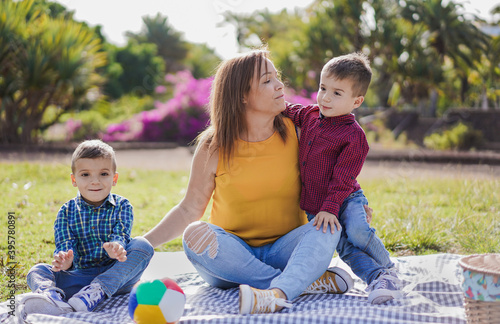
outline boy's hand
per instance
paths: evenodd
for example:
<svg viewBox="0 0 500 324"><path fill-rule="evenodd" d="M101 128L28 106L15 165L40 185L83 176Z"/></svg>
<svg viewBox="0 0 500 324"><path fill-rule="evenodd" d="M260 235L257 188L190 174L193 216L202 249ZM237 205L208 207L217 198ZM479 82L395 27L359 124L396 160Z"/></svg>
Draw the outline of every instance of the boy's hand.
<svg viewBox="0 0 500 324"><path fill-rule="evenodd" d="M110 258L115 259L121 262L123 262L127 260L127 256L126 255L127 253L123 246L116 242L107 242L103 244L103 248L105 249L108 254Z"/></svg>
<svg viewBox="0 0 500 324"><path fill-rule="evenodd" d="M366 218L369 225L370 224L372 219L373 209L368 206L369 205L365 205L363 206L367 215L366 214Z"/></svg>
<svg viewBox="0 0 500 324"><path fill-rule="evenodd" d="M330 224L331 228L331 234L335 233L335 228L339 231L341 230L341 226L336 216L330 213L323 211L321 211L315 216L313 226L315 226L318 231L322 225L323 229L323 232L326 233L328 225Z"/></svg>
<svg viewBox="0 0 500 324"><path fill-rule="evenodd" d="M60 251L58 254L54 255L54 259L52 262L52 270L53 272L64 271L70 268L72 264L74 256L72 250L68 250L67 252Z"/></svg>

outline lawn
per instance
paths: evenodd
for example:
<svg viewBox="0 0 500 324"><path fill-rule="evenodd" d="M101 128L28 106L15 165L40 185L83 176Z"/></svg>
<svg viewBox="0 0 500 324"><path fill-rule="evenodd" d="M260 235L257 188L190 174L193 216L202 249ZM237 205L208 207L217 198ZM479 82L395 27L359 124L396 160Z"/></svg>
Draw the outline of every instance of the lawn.
<svg viewBox="0 0 500 324"><path fill-rule="evenodd" d="M430 179L385 178L360 180L374 212L373 225L393 256L450 252L461 254L500 252L500 183L499 179L481 180L470 180L450 178ZM42 262L50 263L54 247L53 222L61 205L75 196L77 191L70 183L70 166L60 164L0 163L0 210L3 215L0 230L0 301L7 299L13 283L17 294L28 291L25 278L28 271L34 264ZM188 172L153 171L132 169L120 169L119 181L113 192L127 197L134 206L135 221L132 236L142 235L151 228L183 197L188 180ZM177 251L183 249L179 238L161 247L156 251Z"/></svg>

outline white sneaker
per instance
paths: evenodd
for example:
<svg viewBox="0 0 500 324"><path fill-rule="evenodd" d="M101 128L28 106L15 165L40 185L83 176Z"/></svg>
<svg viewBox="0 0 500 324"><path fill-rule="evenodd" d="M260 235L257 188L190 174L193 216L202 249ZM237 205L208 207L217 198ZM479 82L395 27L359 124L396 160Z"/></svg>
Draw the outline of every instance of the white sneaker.
<svg viewBox="0 0 500 324"><path fill-rule="evenodd" d="M98 305L101 302L105 299L105 294L101 287L98 283L92 283L89 285L84 287L77 293L70 298L68 302L76 311L86 312L90 312L94 310Z"/></svg>
<svg viewBox="0 0 500 324"><path fill-rule="evenodd" d="M25 320L28 314L43 314L59 316L74 311L70 305L64 301L60 293L55 290L45 290L40 292L30 293L23 296L19 299L19 302L17 314L19 318Z"/></svg>
<svg viewBox="0 0 500 324"><path fill-rule="evenodd" d="M240 310L240 314L272 313L277 311L284 307L291 308L292 304L282 298L279 298L278 294L272 290L262 290L251 287L247 285L240 285L239 296Z"/></svg>
<svg viewBox="0 0 500 324"><path fill-rule="evenodd" d="M397 275L395 271L388 271L387 273L383 273L375 280L368 286L366 290L370 292L368 298L368 302L372 304L381 304L389 301L394 299L401 298L403 295L400 290L401 282Z"/></svg>
<svg viewBox="0 0 500 324"><path fill-rule="evenodd" d="M302 294L320 294L324 293L339 294L343 294L349 291L353 286L354 282L352 278L348 272L338 267L331 267L318 279L314 282L308 287L306 289Z"/></svg>

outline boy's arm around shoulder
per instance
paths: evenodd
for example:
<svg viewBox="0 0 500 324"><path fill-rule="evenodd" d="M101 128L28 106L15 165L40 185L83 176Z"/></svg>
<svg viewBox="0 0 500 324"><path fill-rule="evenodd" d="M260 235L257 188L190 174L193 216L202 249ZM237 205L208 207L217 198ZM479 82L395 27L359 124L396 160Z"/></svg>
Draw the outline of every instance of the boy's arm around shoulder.
<svg viewBox="0 0 500 324"><path fill-rule="evenodd" d="M204 139L198 145L193 157L189 182L187 190L185 195L181 202L169 211L159 223L144 236L154 248L181 235L188 225L193 222L201 219L210 200L215 187L215 177L217 169L218 159L218 150L210 154L208 145Z"/></svg>
<svg viewBox="0 0 500 324"><path fill-rule="evenodd" d="M290 118L297 127L302 127L303 125L304 120L307 113L313 106L314 105L303 106L305 105L297 104L293 104L286 102L286 108L282 113L284 116Z"/></svg>

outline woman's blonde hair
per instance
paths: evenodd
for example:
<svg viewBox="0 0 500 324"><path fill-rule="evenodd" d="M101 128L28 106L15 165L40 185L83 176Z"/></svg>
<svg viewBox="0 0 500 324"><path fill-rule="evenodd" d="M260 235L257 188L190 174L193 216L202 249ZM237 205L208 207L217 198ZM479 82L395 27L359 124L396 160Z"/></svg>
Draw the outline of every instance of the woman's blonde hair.
<svg viewBox="0 0 500 324"><path fill-rule="evenodd" d="M203 145L208 145L210 155L219 149L223 149L223 157L228 164L231 159L240 134L246 132L248 128L247 122L245 116L245 104L243 103L245 95L249 93L252 81L255 76L255 72L260 70L266 59L269 59L269 52L265 47L224 61L219 65L212 84L209 104L210 114L210 124L197 138L197 142ZM287 134L285 125L281 113L274 119L274 127L279 133L285 143Z"/></svg>

